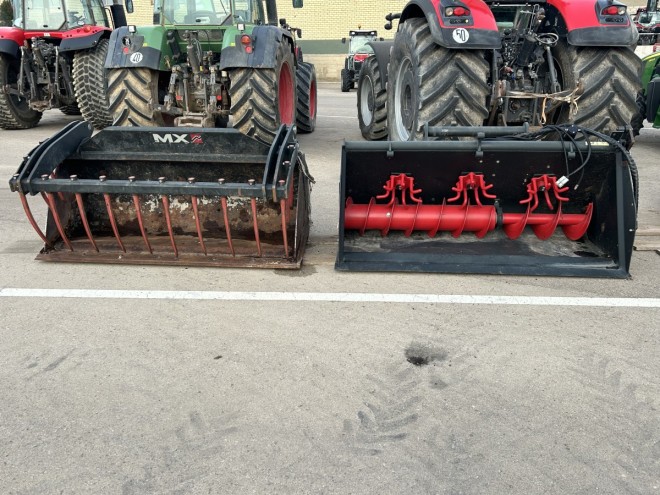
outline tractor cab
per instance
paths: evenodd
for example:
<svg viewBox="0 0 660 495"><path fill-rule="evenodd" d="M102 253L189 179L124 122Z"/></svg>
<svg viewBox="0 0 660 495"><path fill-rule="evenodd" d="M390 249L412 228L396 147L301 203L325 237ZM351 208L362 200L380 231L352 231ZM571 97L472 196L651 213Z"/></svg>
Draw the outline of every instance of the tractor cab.
<svg viewBox="0 0 660 495"><path fill-rule="evenodd" d="M154 24L192 26L210 26L229 25L241 23L248 24L264 24L266 19L262 2L253 0L159 0L154 3Z"/></svg>
<svg viewBox="0 0 660 495"><path fill-rule="evenodd" d="M84 25L101 26L107 28L111 27L106 11L100 2L92 2L85 0L3 0L1 9L11 11L6 5L11 4L13 12L13 26L26 30L39 31L43 30L54 31L68 31Z"/></svg>
<svg viewBox="0 0 660 495"><path fill-rule="evenodd" d="M351 30L349 33L349 38L342 38L342 44L348 42L348 54L345 60L345 66L341 73L341 88L344 93L355 87L359 76L360 70L365 59L371 54L373 54L373 49L369 43L378 39L376 30Z"/></svg>

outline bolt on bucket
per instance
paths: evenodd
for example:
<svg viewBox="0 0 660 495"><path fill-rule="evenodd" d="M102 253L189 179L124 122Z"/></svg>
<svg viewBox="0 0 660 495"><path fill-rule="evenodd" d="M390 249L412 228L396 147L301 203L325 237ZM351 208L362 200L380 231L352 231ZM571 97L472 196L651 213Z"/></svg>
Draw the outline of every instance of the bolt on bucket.
<svg viewBox="0 0 660 495"><path fill-rule="evenodd" d="M46 245L36 258L51 261L283 268L300 268L309 232L310 176L292 127L281 127L272 145L266 145L231 129L110 127L93 136L91 127L83 122L74 122L31 151L10 181L10 188L19 194L28 219ZM46 228L43 232L34 219L27 197L40 195L48 208Z"/></svg>
<svg viewBox="0 0 660 495"><path fill-rule="evenodd" d="M343 147L340 192L339 245L336 266L338 270L508 274L628 278L636 223L635 168L625 148L607 135L595 140L585 129L583 135L562 140L548 140L552 133L545 131L529 135L527 126L518 128L427 128L427 140L415 142L346 142ZM473 140L430 140L434 137L453 138L471 136Z"/></svg>

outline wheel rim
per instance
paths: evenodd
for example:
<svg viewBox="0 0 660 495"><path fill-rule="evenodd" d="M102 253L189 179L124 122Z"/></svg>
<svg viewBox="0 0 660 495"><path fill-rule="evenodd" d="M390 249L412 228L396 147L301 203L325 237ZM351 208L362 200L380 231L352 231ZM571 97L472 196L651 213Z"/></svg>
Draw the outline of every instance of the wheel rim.
<svg viewBox="0 0 660 495"><path fill-rule="evenodd" d="M309 104L310 110L310 119L314 119L316 115L316 104L317 94L316 81L312 79L311 83L310 92L310 100Z"/></svg>
<svg viewBox="0 0 660 495"><path fill-rule="evenodd" d="M282 124L291 125L294 119L293 84L293 80L291 76L291 71L288 63L283 64L280 72L278 88L278 94L280 123Z"/></svg>
<svg viewBox="0 0 660 495"><path fill-rule="evenodd" d="M405 58L402 62L396 75L395 84L394 127L396 132L401 140L409 140L413 133L413 126L416 112L414 78L411 62L409 58Z"/></svg>
<svg viewBox="0 0 660 495"><path fill-rule="evenodd" d="M373 82L369 76L365 76L362 84L360 88L360 109L363 121L365 125L371 125L373 119L374 99Z"/></svg>

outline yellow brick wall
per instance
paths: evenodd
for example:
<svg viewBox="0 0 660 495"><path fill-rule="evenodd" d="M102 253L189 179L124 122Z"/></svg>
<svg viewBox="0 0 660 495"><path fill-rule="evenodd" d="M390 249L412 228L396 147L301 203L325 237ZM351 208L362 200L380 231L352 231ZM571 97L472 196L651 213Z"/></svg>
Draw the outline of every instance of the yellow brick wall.
<svg viewBox="0 0 660 495"><path fill-rule="evenodd" d="M305 6L301 9L293 9L290 1L285 0L278 3L278 13L280 17L285 17L290 25L301 28L303 32L303 40L335 40L347 36L350 29L357 29L359 24L363 29L375 29L381 37L392 38L395 30L386 31L383 27L385 23L385 15L391 12L400 12L404 5L405 1L388 0L373 2L354 0L337 0L331 1L305 0Z"/></svg>
<svg viewBox="0 0 660 495"><path fill-rule="evenodd" d="M385 38L392 38L395 30L385 31L383 27L385 23L384 17L387 13L400 11L405 4L405 1L391 0L380 1L375 3L357 0L336 0L332 1L306 0L303 9L293 9L291 0L278 1L278 16L286 18L288 23L294 27L301 28L303 32L302 43L303 48L307 41L331 40L335 42L331 51L338 53L345 51L342 47L337 47L336 42L347 36L350 29L355 29L360 26L364 29L376 29L379 35ZM127 15L129 23L139 25L151 24L153 16L153 2L149 0L134 0L135 13Z"/></svg>

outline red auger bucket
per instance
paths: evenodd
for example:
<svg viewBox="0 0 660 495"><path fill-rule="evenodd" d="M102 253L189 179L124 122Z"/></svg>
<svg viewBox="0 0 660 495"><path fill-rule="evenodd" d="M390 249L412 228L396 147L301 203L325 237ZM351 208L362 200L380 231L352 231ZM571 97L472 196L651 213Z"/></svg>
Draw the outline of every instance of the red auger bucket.
<svg viewBox="0 0 660 495"><path fill-rule="evenodd" d="M310 180L304 156L299 150L293 129L282 125L271 147L230 129L112 127L93 135L88 123L74 122L33 150L10 181L11 189L19 194L28 219L46 245L37 259L54 261L282 268L300 268L309 230ZM29 195L41 195L49 209L45 233L37 225L27 201Z"/></svg>
<svg viewBox="0 0 660 495"><path fill-rule="evenodd" d="M346 142L343 147L340 192L339 246L336 264L338 270L511 274L626 278L628 273L636 225L636 168L624 146L613 138L581 130L556 127L529 135L527 127L426 128L427 140L415 142ZM551 139L556 131L563 139ZM466 135L475 139L455 140Z"/></svg>

